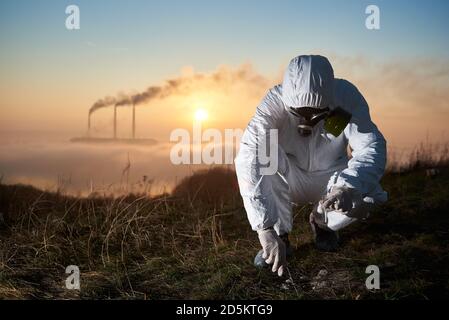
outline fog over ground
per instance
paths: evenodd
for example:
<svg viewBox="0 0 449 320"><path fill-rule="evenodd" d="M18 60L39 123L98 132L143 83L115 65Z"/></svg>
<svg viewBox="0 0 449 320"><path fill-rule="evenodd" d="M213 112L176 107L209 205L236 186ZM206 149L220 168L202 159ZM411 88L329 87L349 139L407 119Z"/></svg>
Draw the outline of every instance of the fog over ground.
<svg viewBox="0 0 449 320"><path fill-rule="evenodd" d="M2 182L10 184L19 183L30 184L46 190L60 190L65 193L76 195L86 195L93 191L103 194L120 194L128 192L146 192L156 194L171 190L175 183L187 175L204 167L199 165L172 165L169 157L171 145L167 143L162 143L152 146L147 146L100 144L79 144L55 140L51 141L41 138L24 137L20 139L16 137L7 139L3 137L0 141L0 173L3 177Z"/></svg>

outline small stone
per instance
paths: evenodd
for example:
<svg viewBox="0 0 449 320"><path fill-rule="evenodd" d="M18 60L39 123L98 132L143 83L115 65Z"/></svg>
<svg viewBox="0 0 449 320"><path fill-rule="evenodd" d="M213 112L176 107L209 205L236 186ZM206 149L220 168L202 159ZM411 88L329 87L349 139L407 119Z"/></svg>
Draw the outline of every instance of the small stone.
<svg viewBox="0 0 449 320"><path fill-rule="evenodd" d="M316 282L312 289L315 290L321 290L327 287L328 285L329 284L325 281L318 281L320 282Z"/></svg>
<svg viewBox="0 0 449 320"><path fill-rule="evenodd" d="M317 276L317 278L323 278L327 276L328 275L328 271L324 269L323 269L321 270L320 270Z"/></svg>

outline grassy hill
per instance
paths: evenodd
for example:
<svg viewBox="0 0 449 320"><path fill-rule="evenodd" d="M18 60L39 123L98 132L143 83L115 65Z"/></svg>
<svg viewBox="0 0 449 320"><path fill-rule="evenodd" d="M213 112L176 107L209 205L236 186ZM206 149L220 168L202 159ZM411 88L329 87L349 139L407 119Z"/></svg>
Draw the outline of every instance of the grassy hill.
<svg viewBox="0 0 449 320"><path fill-rule="evenodd" d="M320 253L313 247L308 222L309 206L294 208L294 231L290 238L296 251L289 263L290 276L282 279L265 270L256 270L252 265L252 260L259 247L257 236L250 228L238 193L234 171L216 168L208 172L200 172L181 182L172 194L153 198L132 195L116 199L108 198L94 198L81 199L41 191L28 186L16 185L12 186L0 185L0 298L129 299L329 299L424 299L449 298L449 167L445 166L431 173L417 166L405 172L387 174L382 182L391 199L375 212L367 222L355 224L342 232L342 248L336 253ZM81 271L81 291L65 290L65 268L69 265L78 265ZM370 291L365 288L366 267L373 264L378 265L381 273L381 290Z"/></svg>

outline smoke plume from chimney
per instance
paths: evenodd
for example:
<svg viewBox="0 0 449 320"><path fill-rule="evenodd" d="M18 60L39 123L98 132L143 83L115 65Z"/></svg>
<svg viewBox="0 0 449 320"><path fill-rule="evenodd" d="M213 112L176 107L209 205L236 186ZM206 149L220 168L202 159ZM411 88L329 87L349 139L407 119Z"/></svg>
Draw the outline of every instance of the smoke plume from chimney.
<svg viewBox="0 0 449 320"><path fill-rule="evenodd" d="M135 94L121 94L116 97L109 96L98 100L91 107L89 111L89 131L90 129L90 116L96 111L102 108L114 106L114 136L116 136L116 108L123 106L133 106L133 116L132 133L135 138L135 110L136 106L150 102L155 99L163 99L173 95L181 96L190 94L196 90L218 90L225 93L232 87L244 84L248 87L247 94L253 94L262 95L265 90L268 89L272 82L254 71L251 65L247 64L235 69L225 66L220 67L215 71L209 74L201 73L194 73L192 70L189 74L167 80L162 86L151 86L142 92Z"/></svg>

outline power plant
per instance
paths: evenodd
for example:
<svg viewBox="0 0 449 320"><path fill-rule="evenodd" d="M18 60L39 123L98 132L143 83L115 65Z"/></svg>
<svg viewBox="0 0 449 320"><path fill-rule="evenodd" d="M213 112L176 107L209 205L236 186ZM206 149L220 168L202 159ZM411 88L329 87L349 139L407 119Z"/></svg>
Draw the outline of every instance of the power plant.
<svg viewBox="0 0 449 320"><path fill-rule="evenodd" d="M150 86L140 92L133 94L125 94L121 93L114 96L107 96L98 100L89 108L88 119L88 131L86 136L79 138L74 138L70 140L73 142L112 142L139 143L154 144L157 140L136 138L136 106L147 104L159 100L176 95L181 96L190 94L196 90L205 91L220 88L224 90L232 86L237 82L250 83L258 88L267 86L266 80L253 72L250 68L243 67L235 71L227 68L222 68L210 74L195 73L191 75L185 75L167 80L162 84L158 86ZM101 108L113 107L113 128L112 137L106 138L94 137L92 133L92 114ZM132 129L130 138L119 138L117 130L117 107L132 107Z"/></svg>
<svg viewBox="0 0 449 320"><path fill-rule="evenodd" d="M118 107L126 105L125 103L115 103L113 106L113 127L112 138L96 137L92 136L92 115L96 109L92 110L93 109L89 110L88 117L88 121L87 136L85 137L72 138L70 142L85 143L115 143L138 144L148 144L152 145L157 143L157 141L153 139L148 139L136 138L136 104L132 102L132 127L131 138L119 138L117 132L117 111Z"/></svg>
<svg viewBox="0 0 449 320"><path fill-rule="evenodd" d="M116 103L114 106L113 126L113 138L117 140L117 110L118 106ZM132 109L132 139L136 139L136 119L135 104L133 104ZM91 119L92 113L89 113L88 118L88 137L92 137L91 134Z"/></svg>

